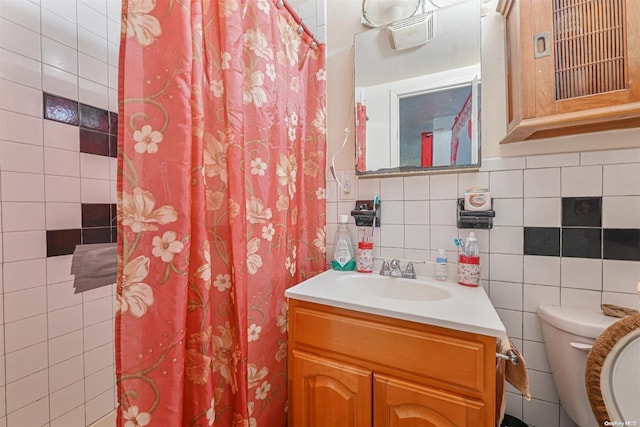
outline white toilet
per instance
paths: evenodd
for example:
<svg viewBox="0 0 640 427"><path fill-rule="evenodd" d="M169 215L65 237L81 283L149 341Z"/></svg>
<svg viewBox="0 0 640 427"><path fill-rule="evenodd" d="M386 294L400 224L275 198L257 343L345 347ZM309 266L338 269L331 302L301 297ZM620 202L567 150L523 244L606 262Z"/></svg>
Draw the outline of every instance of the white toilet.
<svg viewBox="0 0 640 427"><path fill-rule="evenodd" d="M593 415L586 391L585 380L585 369L587 357L592 345L597 337L608 327L620 319L613 317L605 316L599 308L564 307L548 305L543 305L538 307L548 360L550 365L559 398L565 410L575 423L582 427L599 427Z"/></svg>

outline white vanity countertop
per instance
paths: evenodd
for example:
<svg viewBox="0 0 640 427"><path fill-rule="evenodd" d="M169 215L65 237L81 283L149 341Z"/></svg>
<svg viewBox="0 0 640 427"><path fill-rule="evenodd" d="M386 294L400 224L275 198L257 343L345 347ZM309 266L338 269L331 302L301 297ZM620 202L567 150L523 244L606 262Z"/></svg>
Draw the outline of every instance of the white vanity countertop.
<svg viewBox="0 0 640 427"><path fill-rule="evenodd" d="M430 278L407 279L384 277L374 273L345 272L329 270L285 290L285 296L289 298L416 322L500 338L507 337L506 330L482 286L476 287L461 286L454 281L441 282ZM411 294L421 290L418 286L423 286L435 295L434 299L415 297ZM451 295L445 299L441 297L446 294L442 291L447 291ZM379 289L370 294L366 289ZM360 286L350 286L361 280Z"/></svg>

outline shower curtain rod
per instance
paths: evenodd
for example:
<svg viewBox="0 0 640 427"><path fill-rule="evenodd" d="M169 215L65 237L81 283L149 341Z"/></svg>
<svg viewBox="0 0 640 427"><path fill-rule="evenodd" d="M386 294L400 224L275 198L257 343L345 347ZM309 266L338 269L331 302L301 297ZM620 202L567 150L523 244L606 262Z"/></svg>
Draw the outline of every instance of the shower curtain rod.
<svg viewBox="0 0 640 427"><path fill-rule="evenodd" d="M312 41L311 47L314 49L320 44L313 34L304 23L300 17L295 10L291 7L287 1L283 0L278 0L276 4L279 8L284 6L287 11L291 14L295 21L299 26L307 35L311 37Z"/></svg>

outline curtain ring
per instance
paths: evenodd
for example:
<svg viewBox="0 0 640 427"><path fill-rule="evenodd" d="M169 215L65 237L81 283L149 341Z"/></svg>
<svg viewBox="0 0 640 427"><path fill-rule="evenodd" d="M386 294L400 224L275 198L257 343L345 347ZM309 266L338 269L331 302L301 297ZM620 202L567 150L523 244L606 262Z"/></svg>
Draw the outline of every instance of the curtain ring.
<svg viewBox="0 0 640 427"><path fill-rule="evenodd" d="M313 41L311 44L311 48L315 50L317 48L317 44L316 41Z"/></svg>
<svg viewBox="0 0 640 427"><path fill-rule="evenodd" d="M303 29L302 25L299 25L297 29L298 34L302 34L304 31L304 27Z"/></svg>
<svg viewBox="0 0 640 427"><path fill-rule="evenodd" d="M276 5L278 8L282 8L284 4L282 0L278 0L276 4Z"/></svg>

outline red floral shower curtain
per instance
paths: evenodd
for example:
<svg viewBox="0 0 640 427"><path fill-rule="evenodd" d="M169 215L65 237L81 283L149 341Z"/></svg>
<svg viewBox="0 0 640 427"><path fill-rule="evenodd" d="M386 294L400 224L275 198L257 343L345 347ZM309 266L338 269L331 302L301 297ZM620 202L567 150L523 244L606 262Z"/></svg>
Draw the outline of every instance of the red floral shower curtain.
<svg viewBox="0 0 640 427"><path fill-rule="evenodd" d="M119 269L116 328L116 363L119 403L118 426L277 426L286 424L286 385L287 305L283 290L325 269L325 96L324 45L315 45L282 3L271 0L124 0L120 71L120 132L118 193Z"/></svg>

